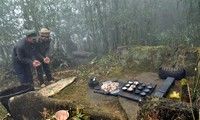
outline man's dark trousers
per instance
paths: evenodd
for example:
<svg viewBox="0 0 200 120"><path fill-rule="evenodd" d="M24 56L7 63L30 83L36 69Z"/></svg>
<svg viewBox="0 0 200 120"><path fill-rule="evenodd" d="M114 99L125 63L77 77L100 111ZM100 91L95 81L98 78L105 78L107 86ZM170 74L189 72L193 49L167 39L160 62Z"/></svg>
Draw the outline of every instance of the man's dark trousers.
<svg viewBox="0 0 200 120"><path fill-rule="evenodd" d="M33 77L31 69L31 65L29 64L25 64L18 61L14 61L13 63L14 69L16 73L19 80L20 80L21 84L34 84L33 79Z"/></svg>
<svg viewBox="0 0 200 120"><path fill-rule="evenodd" d="M41 65L36 68L37 70L38 79L40 82L40 84L43 84L44 83L43 76L43 70L44 70L47 80L49 81L53 79L51 73L50 69L49 64L47 64L43 62L39 61L41 62Z"/></svg>

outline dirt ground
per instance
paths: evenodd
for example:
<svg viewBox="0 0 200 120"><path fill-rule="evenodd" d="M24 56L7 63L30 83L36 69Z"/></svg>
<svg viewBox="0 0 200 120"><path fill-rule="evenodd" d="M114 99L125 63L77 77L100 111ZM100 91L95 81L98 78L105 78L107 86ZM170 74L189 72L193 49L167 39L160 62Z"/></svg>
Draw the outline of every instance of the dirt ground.
<svg viewBox="0 0 200 120"><path fill-rule="evenodd" d="M157 85L155 89L151 95L152 96L153 96L155 92L161 85L164 81L165 80L159 79L159 78L157 73L147 72L143 72L145 73L142 73L134 77L134 78L139 80L143 83L149 84L152 83ZM137 111L139 110L138 103L139 102L135 102L131 100L128 100L124 98L119 98L120 103L123 108L126 112L129 120L135 120L137 116ZM179 81L176 81L175 85L170 89L173 90L179 90L178 85L179 87L178 83L179 85Z"/></svg>
<svg viewBox="0 0 200 120"><path fill-rule="evenodd" d="M137 111L139 110L138 103L138 102L121 97L107 95L95 93L94 94L93 89L88 88L88 80L83 80L80 78L78 78L75 83L74 83L66 88L58 94L53 97L56 98L60 98L62 95L63 99L65 99L74 101L83 106L87 109L94 108L97 110L106 112L113 116L118 116L122 120L135 120L137 116ZM153 95L155 92L160 86L164 81L165 80L159 79L159 78L157 73L149 72L142 72L144 73L136 74L125 74L119 77L104 77L102 76L98 78L100 82L103 82L107 80L119 80L125 82L136 79L143 83L149 84L152 83L157 85L155 89L151 95ZM174 85L171 90L179 90L178 85L179 87L179 81L176 81L175 87Z"/></svg>
<svg viewBox="0 0 200 120"><path fill-rule="evenodd" d="M152 92L152 96L154 93L162 83L164 81L160 79L159 78L157 74L157 73L145 72L146 73L142 73L138 75L129 76L131 75L126 75L121 78L119 78L119 79L127 81L127 80L131 80L136 79L143 83L149 84L152 83L157 85L157 86L153 93ZM137 116L137 111L139 110L138 103L138 102L121 97L119 97L119 102L122 107L124 110L127 116L128 120L135 120ZM98 97L98 101L101 101L101 98L105 99L105 98L102 94L102 97ZM111 79L113 79L112 77Z"/></svg>
<svg viewBox="0 0 200 120"><path fill-rule="evenodd" d="M79 76L70 86L68 86L60 92L58 93L54 96L51 98L74 101L74 103L80 105L78 106L82 106L83 109L90 110L102 111L111 115L112 116L116 116L122 120L135 120L137 116L137 111L139 110L138 103L138 102L124 98L116 96L105 95L103 94L94 93L93 90L88 87L88 83L89 79L85 78L83 78ZM143 83L147 84L152 83L157 85L154 91L151 95L153 95L156 90L160 87L164 80L160 79L159 78L157 73L149 72L142 72L144 73L136 74L132 73L122 74L121 76L115 77L98 76L97 78L99 82L103 82L107 80L119 80L125 82L136 79ZM56 80L58 80L65 77L70 77L80 73L78 71L74 70L67 70L65 71L53 73ZM179 90L178 86L179 86L180 81L176 81L175 87L174 85L171 90Z"/></svg>

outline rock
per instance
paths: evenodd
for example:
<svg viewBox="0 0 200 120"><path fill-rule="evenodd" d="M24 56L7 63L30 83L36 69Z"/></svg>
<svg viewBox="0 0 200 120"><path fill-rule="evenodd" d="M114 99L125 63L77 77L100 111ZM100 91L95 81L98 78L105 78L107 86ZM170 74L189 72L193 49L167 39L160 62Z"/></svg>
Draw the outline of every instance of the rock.
<svg viewBox="0 0 200 120"><path fill-rule="evenodd" d="M45 112L47 113L44 112L50 110L56 111L54 110L65 109L75 108L72 104L68 103L66 102L68 101L62 101L50 99L46 97L43 96L37 92L33 91L34 92L30 92L16 96L10 99L9 103L9 107L11 112L12 117L16 120L26 120L24 119L33 120L41 120L50 113Z"/></svg>
<svg viewBox="0 0 200 120"><path fill-rule="evenodd" d="M123 67L136 71L154 71L159 70L157 69L163 65L169 65L171 61L171 58L170 58L172 54L170 53L172 53L170 48L166 46L134 46L136 47L132 47L124 49L120 48L120 50L118 50L122 52L116 52L120 54L120 61ZM127 49L129 50L127 52Z"/></svg>
<svg viewBox="0 0 200 120"><path fill-rule="evenodd" d="M143 101L139 103L140 110L139 110L137 119L141 119L148 120L150 119L155 120L191 120L195 118L193 118L193 114L191 110L191 109L194 110L194 116L197 120L198 116L198 113L196 108L192 108L189 103L179 102L180 101L170 99L162 98L150 97L152 98L147 98L143 100Z"/></svg>
<svg viewBox="0 0 200 120"><path fill-rule="evenodd" d="M187 48L179 47L175 50L167 46L140 46L128 47L122 46L124 47L119 47L116 53L119 57L119 60L122 66L131 70L138 71L159 71L157 70L161 67L169 67L184 68L186 71L186 75L189 76L193 76L195 72L195 67L197 67L198 59L198 49L196 48Z"/></svg>
<svg viewBox="0 0 200 120"><path fill-rule="evenodd" d="M186 70L186 74L187 76L191 76L195 75L195 68L197 67L198 59L198 50L195 48L185 48L177 51L177 56L175 57L178 57L174 60L176 60L176 64L175 67L180 68L182 67L183 68Z"/></svg>
<svg viewBox="0 0 200 120"><path fill-rule="evenodd" d="M45 97L40 94L36 91L31 91L33 92L30 92L16 96L10 99L9 103L9 107L11 112L12 117L16 120L41 120L49 118L52 118L55 113L59 110L68 110L70 115L72 116L74 115L74 111L77 111L77 106L75 102L70 102L65 100L61 100L50 98ZM95 111L89 110L85 109L87 110L83 110L83 114L89 115L91 120L99 120L103 119L110 120L114 119L115 120L119 120L121 119L115 116L112 116L109 114L103 111Z"/></svg>
<svg viewBox="0 0 200 120"><path fill-rule="evenodd" d="M92 55L93 53L85 51L73 51L72 54L74 57L81 58L86 58Z"/></svg>

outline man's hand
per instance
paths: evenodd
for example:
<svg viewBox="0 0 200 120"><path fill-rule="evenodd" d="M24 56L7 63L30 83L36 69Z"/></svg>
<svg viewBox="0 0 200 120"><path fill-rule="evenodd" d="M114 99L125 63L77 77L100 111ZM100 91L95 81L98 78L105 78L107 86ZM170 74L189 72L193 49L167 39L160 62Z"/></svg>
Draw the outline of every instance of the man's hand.
<svg viewBox="0 0 200 120"><path fill-rule="evenodd" d="M43 59L44 61L44 63L49 64L50 63L50 59L47 57Z"/></svg>
<svg viewBox="0 0 200 120"><path fill-rule="evenodd" d="M41 64L38 60L34 60L36 61L32 61L34 62L32 63L34 67L37 67L41 65Z"/></svg>

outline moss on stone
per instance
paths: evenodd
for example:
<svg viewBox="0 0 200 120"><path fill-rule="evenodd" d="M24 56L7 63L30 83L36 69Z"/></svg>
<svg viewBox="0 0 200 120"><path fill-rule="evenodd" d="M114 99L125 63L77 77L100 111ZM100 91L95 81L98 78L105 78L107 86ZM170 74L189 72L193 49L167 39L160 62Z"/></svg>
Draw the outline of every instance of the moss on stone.
<svg viewBox="0 0 200 120"><path fill-rule="evenodd" d="M4 119L2 118L5 117L7 115L7 111L3 105L1 103L0 106L0 119Z"/></svg>

